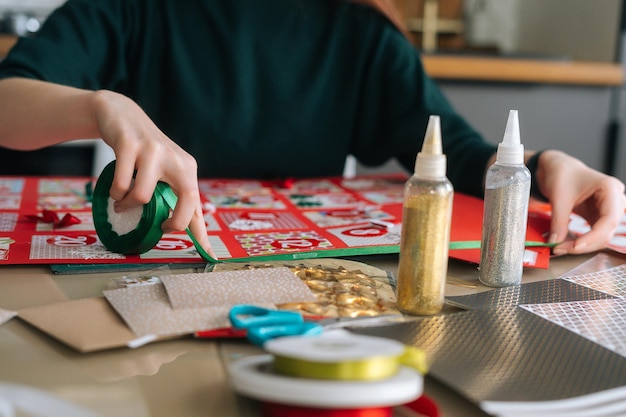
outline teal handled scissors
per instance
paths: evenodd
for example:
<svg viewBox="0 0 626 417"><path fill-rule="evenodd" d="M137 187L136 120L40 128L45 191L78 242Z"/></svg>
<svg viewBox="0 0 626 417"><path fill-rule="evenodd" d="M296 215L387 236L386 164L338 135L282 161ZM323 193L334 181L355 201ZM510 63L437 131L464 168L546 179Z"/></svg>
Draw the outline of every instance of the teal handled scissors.
<svg viewBox="0 0 626 417"><path fill-rule="evenodd" d="M261 346L266 342L271 339L284 336L309 336L321 334L323 326L314 322L304 320L304 318L300 313L289 311L275 310L252 305L247 305L243 304L232 307L229 314L229 318L234 328L246 330L247 338L254 344Z"/></svg>

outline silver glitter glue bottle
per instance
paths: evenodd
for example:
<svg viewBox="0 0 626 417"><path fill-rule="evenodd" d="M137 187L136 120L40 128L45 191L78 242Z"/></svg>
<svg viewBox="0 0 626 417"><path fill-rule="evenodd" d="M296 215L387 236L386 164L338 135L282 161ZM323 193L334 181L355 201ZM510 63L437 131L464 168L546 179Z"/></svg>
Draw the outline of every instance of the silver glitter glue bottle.
<svg viewBox="0 0 626 417"><path fill-rule="evenodd" d="M417 155L414 174L405 183L397 288L397 306L403 312L414 315L435 315L443 309L447 274L453 195L453 188L446 175L446 157L442 152L440 121L439 116L430 116L421 152Z"/></svg>
<svg viewBox="0 0 626 417"><path fill-rule="evenodd" d="M520 140L518 110L510 110L503 141L498 146L496 161L487 171L485 188L483 224L481 246L481 258L479 268L479 278L482 283L489 286L500 287L519 285L522 279L524 254L531 180L530 172L524 164L524 148Z"/></svg>

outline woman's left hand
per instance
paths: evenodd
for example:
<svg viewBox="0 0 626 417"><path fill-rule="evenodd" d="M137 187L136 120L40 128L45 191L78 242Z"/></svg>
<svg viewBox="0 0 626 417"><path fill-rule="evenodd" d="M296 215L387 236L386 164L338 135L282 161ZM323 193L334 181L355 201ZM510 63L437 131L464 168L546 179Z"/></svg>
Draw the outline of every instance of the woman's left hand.
<svg viewBox="0 0 626 417"><path fill-rule="evenodd" d="M559 243L553 250L554 255L587 253L605 248L613 236L626 208L625 186L619 179L590 168L579 160L560 151L546 150L540 155L536 172L537 185L540 191L549 201L552 207L552 216L549 243ZM570 213L576 213L585 219L592 228L586 233L577 237L569 236Z"/></svg>

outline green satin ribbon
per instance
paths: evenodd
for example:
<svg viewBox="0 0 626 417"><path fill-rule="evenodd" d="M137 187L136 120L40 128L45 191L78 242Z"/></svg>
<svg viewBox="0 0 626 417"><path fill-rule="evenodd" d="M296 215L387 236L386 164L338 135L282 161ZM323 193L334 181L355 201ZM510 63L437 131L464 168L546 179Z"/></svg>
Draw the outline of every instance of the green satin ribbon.
<svg viewBox="0 0 626 417"><path fill-rule="evenodd" d="M274 355L272 367L277 372L281 374L304 378L335 380L346 380L369 381L386 379L396 374L400 365L411 367L424 375L428 370L426 354L423 350L408 345L400 356L374 357L361 360L337 362L326 362L312 361L279 355Z"/></svg>
<svg viewBox="0 0 626 417"><path fill-rule="evenodd" d="M104 246L112 252L124 254L142 254L153 248L163 236L161 225L169 216L171 211L176 207L177 197L168 184L162 182L158 182L154 193L150 201L143 206L143 212L140 220L135 229L128 233L120 235L114 231L108 217L109 196L115 169L115 161L111 161L103 170L99 177L93 192L92 207L92 213L96 232ZM216 263L217 261L204 250L192 234L188 228L186 231L200 255L206 261Z"/></svg>
<svg viewBox="0 0 626 417"><path fill-rule="evenodd" d="M115 160L106 166L100 175L93 191L92 206L92 214L96 232L100 240L105 247L113 252L124 254L139 254L147 252L157 244L163 235L161 228L161 223L169 217L170 209L159 196L154 195L148 203L143 206L143 213L137 227L128 233L120 235L114 231L108 217L108 208L111 188L115 167Z"/></svg>
<svg viewBox="0 0 626 417"><path fill-rule="evenodd" d="M456 241L450 242L449 247L450 250L467 249L480 249L481 245L481 241L476 240L474 241ZM525 247L553 247L559 244L557 243L551 243L536 241L525 241L524 243Z"/></svg>
<svg viewBox="0 0 626 417"><path fill-rule="evenodd" d="M177 197L173 191L167 183L159 182L155 190L155 195L159 196L159 197L167 206L173 210L175 208L177 201ZM206 261L210 263L214 263L219 262L209 255L199 243L192 233L188 227L185 230L187 234L192 241L196 249L202 258Z"/></svg>
<svg viewBox="0 0 626 417"><path fill-rule="evenodd" d="M139 254L147 252L157 244L163 235L161 225L169 216L171 211L176 207L177 197L168 184L162 182L158 182L152 198L143 208L143 213L139 223L134 230L122 236L113 231L108 218L108 205L109 195L115 169L115 161L111 161L104 169L100 175L93 191L92 202L92 211L95 228L99 238L105 247L113 252L124 254ZM315 258L350 256L365 254L390 254L399 252L399 245L388 245L377 247L340 248L309 252L299 252L268 255L254 256L254 260L259 262L275 260L293 260ZM218 260L210 256L202 247L187 227L186 232L199 254L206 262L215 263L228 261L235 262L248 262L250 258L242 258ZM450 243L449 249L480 249L481 241L456 241ZM553 247L558 244L532 241L527 241L524 245L528 247L535 246Z"/></svg>

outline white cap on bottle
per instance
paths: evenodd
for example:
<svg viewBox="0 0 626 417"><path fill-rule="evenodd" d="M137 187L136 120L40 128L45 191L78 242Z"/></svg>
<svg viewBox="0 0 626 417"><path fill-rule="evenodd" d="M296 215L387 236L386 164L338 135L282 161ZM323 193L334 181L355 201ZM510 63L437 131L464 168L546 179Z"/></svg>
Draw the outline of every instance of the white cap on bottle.
<svg viewBox="0 0 626 417"><path fill-rule="evenodd" d="M524 163L524 146L521 144L518 111L516 110L510 110L503 140L498 146L496 161L501 164L506 165L519 165Z"/></svg>
<svg viewBox="0 0 626 417"><path fill-rule="evenodd" d="M418 177L428 179L440 179L446 176L446 157L442 151L442 143L440 121L440 117L435 115L430 115L421 152L418 153L415 165L415 173Z"/></svg>

